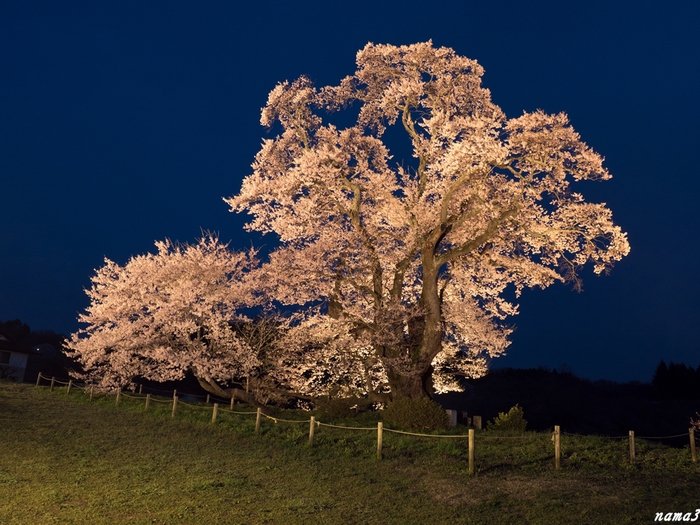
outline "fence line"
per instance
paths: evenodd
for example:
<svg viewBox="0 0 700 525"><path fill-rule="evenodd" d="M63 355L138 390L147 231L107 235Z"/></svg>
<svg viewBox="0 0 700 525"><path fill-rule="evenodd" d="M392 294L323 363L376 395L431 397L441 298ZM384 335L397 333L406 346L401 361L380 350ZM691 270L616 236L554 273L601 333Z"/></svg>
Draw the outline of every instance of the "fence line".
<svg viewBox="0 0 700 525"><path fill-rule="evenodd" d="M469 435L467 434L452 435L432 434L426 434L410 432L384 428L383 431L393 433L414 436L418 437L441 438L449 438L468 439Z"/></svg>
<svg viewBox="0 0 700 525"><path fill-rule="evenodd" d="M146 398L144 397L150 394L146 394L145 396L134 395L130 395L123 392L122 391L122 395L125 397L131 398L134 399L139 399Z"/></svg>
<svg viewBox="0 0 700 525"><path fill-rule="evenodd" d="M311 420L291 420L273 417L263 413L261 413L262 416L268 419L273 420L276 424L279 420L279 422L293 423L307 423Z"/></svg>
<svg viewBox="0 0 700 525"><path fill-rule="evenodd" d="M343 426L324 423L317 421L316 422L317 426L323 426L331 428L345 429L356 430L363 430L361 431L372 430L372 431L376 430L376 427L361 427Z"/></svg>
<svg viewBox="0 0 700 525"><path fill-rule="evenodd" d="M617 436L605 436L595 435L592 437L595 437L603 439L627 439L629 435ZM563 435L581 437L590 437L592 436L587 436L582 434L565 432L562 432Z"/></svg>
<svg viewBox="0 0 700 525"><path fill-rule="evenodd" d="M151 394L130 395L117 390L115 405L119 405L121 395L133 399L145 399L145 406L147 410L151 401L166 403L172 403L172 410L171 417L175 418L178 403L195 408L213 409L211 423L215 423L219 412L226 412L239 415L256 415L255 433L259 435L262 417L274 421L295 424L309 424L309 446L313 445L316 427L325 427L345 430L372 431L377 431L377 459L382 460L383 438L384 432L417 437L457 439L468 439L469 474L474 475L475 438L474 429L470 428L467 434L450 435L440 434L428 434L391 429L383 427L383 422L378 422L377 427L358 427L328 424L318 421L312 415L310 419L298 420L293 420L274 417L263 413L261 408L245 412L219 408L219 404L215 402L212 407L193 404L180 401L174 389L172 400L163 400L151 398ZM690 427L688 433L665 436L635 436L634 431L629 431L629 436L594 436L605 439L629 439L629 459L632 464L636 459L635 439L668 439L688 436L690 440L691 459L693 463L697 463L694 428ZM560 470L561 450L561 435L580 437L592 437L579 434L562 432L559 426L555 425L551 438L554 448L555 469ZM50 387L51 392L57 383L67 385L67 391L69 395L71 387L80 388L87 391L87 384L78 384L71 381L60 381L52 377ZM533 439L529 435L512 436L496 436L480 435L478 439ZM39 387L41 378L49 380L39 372L35 387ZM93 400L94 386L90 386L90 401ZM207 406L211 397L207 396Z"/></svg>
<svg viewBox="0 0 700 525"><path fill-rule="evenodd" d="M642 439L668 439L673 438L684 437L688 435L688 433L683 433L685 434L680 434L669 436L637 436L637 438Z"/></svg>
<svg viewBox="0 0 700 525"><path fill-rule="evenodd" d="M255 414L258 412L253 411L249 412L233 411L228 409L222 410L233 414L244 415Z"/></svg>
<svg viewBox="0 0 700 525"><path fill-rule="evenodd" d="M673 438L684 437L688 435L687 431L686 433L666 436L636 436L637 438L642 439L669 439ZM615 436L607 436L595 435L595 437L602 439L627 439L629 435ZM562 432L563 435L571 436L584 437L592 437L586 435L575 433Z"/></svg>
<svg viewBox="0 0 700 525"><path fill-rule="evenodd" d="M155 402L166 403L170 404L173 401L169 400L157 399L152 397L150 398L149 398L151 402Z"/></svg>
<svg viewBox="0 0 700 525"><path fill-rule="evenodd" d="M190 406L194 408L200 408L209 410L212 408L209 406L204 406L187 402L179 400L179 395L178 398L178 403L183 405Z"/></svg>

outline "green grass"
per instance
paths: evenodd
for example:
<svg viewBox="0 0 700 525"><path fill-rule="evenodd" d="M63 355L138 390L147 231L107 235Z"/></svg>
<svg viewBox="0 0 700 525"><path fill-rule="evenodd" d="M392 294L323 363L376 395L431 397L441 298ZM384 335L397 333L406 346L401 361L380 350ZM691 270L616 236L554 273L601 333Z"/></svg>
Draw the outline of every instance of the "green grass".
<svg viewBox="0 0 700 525"><path fill-rule="evenodd" d="M486 431L476 433L476 476L468 476L466 440L417 438L384 433L384 460L376 460L376 433L318 428L314 447L308 447L308 424L290 424L263 419L260 436L254 434L255 416L237 416L222 411L215 426L210 423L212 411L181 404L175 419L170 418L171 403L153 403L146 413L143 400L123 397L117 409L113 398L98 397L90 404L87 394L77 389L67 396L65 387L50 392L46 387L0 382L0 524L305 524L417 524L564 523L587 524L653 523L656 512L692 512L700 506L699 465L690 463L690 452L638 441L636 464L629 465L627 440L562 436L562 469L554 471L553 447L548 433L528 433L516 439L491 439L508 436ZM333 423L376 427L376 416L371 414ZM308 418L308 413L276 411L276 417L296 419ZM238 404L236 410L253 410Z"/></svg>

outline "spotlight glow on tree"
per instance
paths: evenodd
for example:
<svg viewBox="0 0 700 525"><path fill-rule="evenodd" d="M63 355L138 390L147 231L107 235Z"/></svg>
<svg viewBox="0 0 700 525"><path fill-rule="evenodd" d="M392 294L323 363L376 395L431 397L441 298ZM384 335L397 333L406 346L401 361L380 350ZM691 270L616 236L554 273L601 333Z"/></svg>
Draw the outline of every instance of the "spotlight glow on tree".
<svg viewBox="0 0 700 525"><path fill-rule="evenodd" d="M159 381L182 379L187 371L192 372L206 389L219 395L227 395L220 385L250 375L259 364L259 348L253 348L232 329L232 323L247 321L237 310L243 306L254 304L253 293L245 278L248 272L257 265L254 253L233 253L214 236L206 235L195 245L178 245L168 241L156 242L157 253L132 257L123 267L108 259L92 278L92 288L86 291L91 303L78 320L88 326L72 336L68 345L92 382L106 388L121 388L131 383L136 376Z"/></svg>
<svg viewBox="0 0 700 525"><path fill-rule="evenodd" d="M610 179L601 157L582 142L564 114L548 115L538 110L509 120L481 85L482 67L475 61L428 42L399 47L369 44L357 54L357 71L336 85L316 89L307 77L279 84L270 94L260 122L266 126L281 125L281 133L265 141L239 194L226 200L232 210L253 215L247 229L278 235L282 243L265 266L268 292L280 304L320 309L327 319L322 329L353 340L346 351L371 351L372 359L381 366L393 396L418 397L431 393L433 376L439 391L450 387L453 374L483 374L488 358L500 356L508 346L506 318L517 313L517 305L503 297L509 286L517 298L525 287L546 287L557 281L579 284L579 269L590 261L596 274L607 270L630 251L625 232L613 224L610 210L603 204L588 203L571 186L574 181ZM389 126L403 129L414 158L395 160L384 138ZM322 115L349 108L359 112L355 124L342 129L323 121Z"/></svg>

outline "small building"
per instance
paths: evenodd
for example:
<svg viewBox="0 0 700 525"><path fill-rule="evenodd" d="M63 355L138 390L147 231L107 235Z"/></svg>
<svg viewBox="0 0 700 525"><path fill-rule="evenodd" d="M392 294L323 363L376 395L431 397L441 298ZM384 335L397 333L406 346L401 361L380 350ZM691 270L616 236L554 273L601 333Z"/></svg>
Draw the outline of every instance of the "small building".
<svg viewBox="0 0 700 525"><path fill-rule="evenodd" d="M9 379L23 383L27 365L28 357L35 352L30 348L11 340L0 332L0 379Z"/></svg>

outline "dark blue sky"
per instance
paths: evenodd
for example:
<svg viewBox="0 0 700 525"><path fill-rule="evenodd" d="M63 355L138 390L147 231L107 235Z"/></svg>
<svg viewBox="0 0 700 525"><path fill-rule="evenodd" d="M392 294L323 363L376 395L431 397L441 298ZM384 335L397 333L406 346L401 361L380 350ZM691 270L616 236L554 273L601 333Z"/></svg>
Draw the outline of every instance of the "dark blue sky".
<svg viewBox="0 0 700 525"><path fill-rule="evenodd" d="M276 82L306 74L319 85L331 84L354 71L354 54L369 41L399 45L428 40L479 61L487 70L483 81L508 116L519 116L523 110L565 111L584 140L605 157L614 180L588 184L582 190L589 200L609 203L617 223L628 232L633 252L605 278L585 272L582 295L563 285L524 294L509 355L496 361L495 366L533 367L566 365L579 375L593 379L649 380L660 359L700 365L698 259L700 176L695 158L700 140L700 5L697 1L475 2L266 2L241 8L233 1L46 2L19 0L0 3L0 321L19 317L33 328L70 333L78 328L76 316L87 304L83 289L105 256L122 263L131 255L151 251L155 239L196 240L202 229L217 231L236 247L249 247L252 237L242 230L243 217L230 214L221 198L237 192L266 131L259 126L259 111Z"/></svg>

